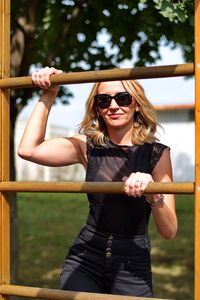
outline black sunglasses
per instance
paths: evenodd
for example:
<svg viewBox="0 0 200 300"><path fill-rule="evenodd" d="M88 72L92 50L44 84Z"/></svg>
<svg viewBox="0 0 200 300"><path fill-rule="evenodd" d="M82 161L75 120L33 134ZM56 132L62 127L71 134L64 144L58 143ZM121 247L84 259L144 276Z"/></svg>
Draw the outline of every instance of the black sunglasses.
<svg viewBox="0 0 200 300"><path fill-rule="evenodd" d="M112 96L105 94L98 94L94 96L95 104L98 108L104 109L109 107L111 103L112 99L114 99L119 106L123 106L125 107L130 105L132 101L132 96L127 92L120 92L113 96Z"/></svg>

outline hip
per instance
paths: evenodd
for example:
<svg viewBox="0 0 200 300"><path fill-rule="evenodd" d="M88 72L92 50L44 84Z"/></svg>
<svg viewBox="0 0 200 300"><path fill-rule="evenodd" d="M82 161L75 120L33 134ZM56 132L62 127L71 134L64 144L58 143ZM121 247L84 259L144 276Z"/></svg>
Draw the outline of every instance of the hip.
<svg viewBox="0 0 200 300"><path fill-rule="evenodd" d="M110 234L109 232L105 232L98 230L94 227L90 225L86 224L82 229L75 240L71 248L71 251L73 248L80 249L86 249L100 254L110 256L114 256L112 255L123 257L123 256L128 257L133 257L136 259L142 259L146 261L150 260L150 256L151 248L150 238L148 234L142 235L127 236L123 235L115 234Z"/></svg>

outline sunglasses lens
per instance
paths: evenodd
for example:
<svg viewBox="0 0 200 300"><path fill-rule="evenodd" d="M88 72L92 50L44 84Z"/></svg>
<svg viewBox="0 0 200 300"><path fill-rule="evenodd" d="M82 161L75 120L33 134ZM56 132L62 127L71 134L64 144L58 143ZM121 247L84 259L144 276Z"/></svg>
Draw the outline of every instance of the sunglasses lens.
<svg viewBox="0 0 200 300"><path fill-rule="evenodd" d="M111 101L111 97L109 95L103 94L99 94L94 97L95 98L96 106L102 109L107 108L110 106Z"/></svg>
<svg viewBox="0 0 200 300"><path fill-rule="evenodd" d="M115 99L118 105L121 106L129 106L131 104L132 100L132 99L131 95L127 92L121 92L123 93L118 93L115 97Z"/></svg>

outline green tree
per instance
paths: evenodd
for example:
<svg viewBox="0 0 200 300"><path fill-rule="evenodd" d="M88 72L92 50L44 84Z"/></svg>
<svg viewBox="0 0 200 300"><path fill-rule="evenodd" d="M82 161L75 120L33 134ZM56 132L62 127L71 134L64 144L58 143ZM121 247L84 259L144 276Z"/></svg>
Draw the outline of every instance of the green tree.
<svg viewBox="0 0 200 300"><path fill-rule="evenodd" d="M126 0L102 1L82 0L11 0L11 77L29 75L31 66L41 67L47 65L62 69L67 72L86 70L108 69L117 66L126 59L134 59L136 67L154 63L160 56L159 47L162 42L173 48L179 46L182 50L185 61L189 62L193 60L193 1L186 0L174 2L167 0L158 0L150 1L142 0L138 1ZM30 89L19 89L11 91L11 134L11 178L15 180L14 155L14 132L17 115L32 97L36 90ZM12 227L14 231L12 236L17 236L17 214L16 199L12 201ZM16 255L17 249L17 243L14 239L12 246L12 250L15 254L10 255L15 258L12 262L13 277L16 277L17 263ZM62 102L67 102L69 98L69 90L61 88L59 96ZM108 34L108 42L104 44L99 42L100 33Z"/></svg>

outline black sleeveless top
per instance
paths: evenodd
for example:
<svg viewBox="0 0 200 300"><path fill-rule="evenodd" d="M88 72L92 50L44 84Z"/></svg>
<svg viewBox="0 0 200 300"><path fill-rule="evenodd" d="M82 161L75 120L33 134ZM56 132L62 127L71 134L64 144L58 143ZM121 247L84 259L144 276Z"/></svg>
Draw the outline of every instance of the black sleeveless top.
<svg viewBox="0 0 200 300"><path fill-rule="evenodd" d="M169 148L163 144L157 143L128 146L116 145L110 141L104 146L95 146L88 138L87 145L87 149L88 165L86 173L86 181L95 182L121 182L124 176L128 176L133 172L143 172L152 174L153 169L159 160L164 150ZM145 196L139 197L128 196L124 194L118 194L88 193L88 199L90 204L90 208L87 223L104 232L128 236L133 235L143 235L148 233L148 224L151 212L151 207L145 199Z"/></svg>

